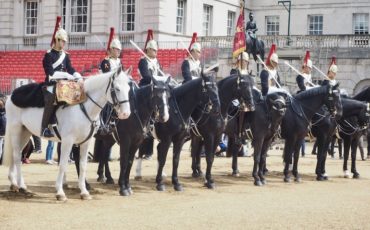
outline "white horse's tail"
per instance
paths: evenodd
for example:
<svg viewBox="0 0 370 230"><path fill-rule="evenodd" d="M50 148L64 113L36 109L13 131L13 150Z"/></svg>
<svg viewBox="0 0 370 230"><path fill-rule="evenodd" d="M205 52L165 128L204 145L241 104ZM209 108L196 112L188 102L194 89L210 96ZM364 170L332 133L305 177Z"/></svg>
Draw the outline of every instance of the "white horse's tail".
<svg viewBox="0 0 370 230"><path fill-rule="evenodd" d="M6 166L10 167L14 162L13 152L13 148L11 142L11 137L9 133L9 126L6 130L5 137L4 149L2 150L4 151L3 156L3 160L2 162L4 166Z"/></svg>

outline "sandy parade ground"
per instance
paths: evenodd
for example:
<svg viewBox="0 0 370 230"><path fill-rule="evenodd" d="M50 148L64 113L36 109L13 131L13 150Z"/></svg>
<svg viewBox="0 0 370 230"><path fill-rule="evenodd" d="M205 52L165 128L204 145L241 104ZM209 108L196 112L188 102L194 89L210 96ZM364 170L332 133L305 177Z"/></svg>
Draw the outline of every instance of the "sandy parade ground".
<svg viewBox="0 0 370 230"><path fill-rule="evenodd" d="M269 172L267 179L268 184L262 187L254 186L251 174L253 158L249 157L239 158L239 169L242 175L238 178L231 177L231 158L221 157L215 158L213 173L217 188L213 190L206 189L203 185L203 179L192 179L191 174L191 162L188 143L182 151L179 170L180 181L184 186L184 192L175 192L171 184L172 157L170 153L165 168L167 175L165 192L155 191L155 179L157 164L155 154L152 160L144 160L143 165L143 181L134 181L134 169L131 174L134 194L128 197L121 197L118 192L118 185L106 185L96 182L97 163L88 163L88 180L93 188L91 192L94 200L84 201L80 199L75 166L69 165L67 178L70 188L65 190L68 202L56 202L54 185L57 174L58 166L45 164L45 153L31 155L31 164L23 165L24 178L29 189L33 192L33 196L26 196L9 192L9 184L6 167L0 165L0 229L370 229L370 160L364 161L358 160L357 169L361 175L360 179L343 179L342 162L337 153L334 159L329 157L327 161L327 171L331 180L324 182L316 182L314 171L317 157L311 154L312 144L306 145L306 157L300 159L299 168L302 178L302 183L283 183L282 150L270 150L267 160ZM118 146L113 148L113 159L111 169L116 183L119 175ZM202 159L203 172L206 160ZM43 151L46 147L46 142L43 142ZM254 150L249 148L250 153Z"/></svg>

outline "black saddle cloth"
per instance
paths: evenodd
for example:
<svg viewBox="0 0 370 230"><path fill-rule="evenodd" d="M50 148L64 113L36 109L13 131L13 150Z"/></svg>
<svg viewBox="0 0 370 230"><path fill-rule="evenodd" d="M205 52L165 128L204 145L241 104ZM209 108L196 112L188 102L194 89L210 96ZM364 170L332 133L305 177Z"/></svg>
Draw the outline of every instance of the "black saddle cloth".
<svg viewBox="0 0 370 230"><path fill-rule="evenodd" d="M42 91L42 88L43 84L33 83L32 83L20 87L14 90L11 96L11 99L13 103L17 106L22 108L35 107L41 108L44 107L44 99Z"/></svg>

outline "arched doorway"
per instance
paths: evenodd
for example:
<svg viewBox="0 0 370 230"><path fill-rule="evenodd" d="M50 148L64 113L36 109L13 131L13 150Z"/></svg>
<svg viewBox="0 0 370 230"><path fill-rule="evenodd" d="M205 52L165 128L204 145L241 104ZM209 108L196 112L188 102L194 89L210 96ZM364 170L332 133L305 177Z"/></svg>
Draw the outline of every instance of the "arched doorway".
<svg viewBox="0 0 370 230"><path fill-rule="evenodd" d="M354 88L353 93L353 95L355 95L365 89L365 88L370 86L370 79L364 79L360 81L359 81Z"/></svg>

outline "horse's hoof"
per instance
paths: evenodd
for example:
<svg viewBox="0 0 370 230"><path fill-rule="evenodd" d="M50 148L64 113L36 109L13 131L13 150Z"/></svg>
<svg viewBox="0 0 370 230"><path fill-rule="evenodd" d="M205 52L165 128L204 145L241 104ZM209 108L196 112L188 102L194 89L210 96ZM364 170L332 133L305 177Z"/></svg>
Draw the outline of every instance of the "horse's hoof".
<svg viewBox="0 0 370 230"><path fill-rule="evenodd" d="M261 181L262 185L266 185L267 183L266 179L261 179Z"/></svg>
<svg viewBox="0 0 370 230"><path fill-rule="evenodd" d="M105 181L105 180L104 176L100 176L97 178L97 182L104 183Z"/></svg>
<svg viewBox="0 0 370 230"><path fill-rule="evenodd" d="M193 172L192 175L193 178L197 178L201 177L200 173L198 172Z"/></svg>
<svg viewBox="0 0 370 230"><path fill-rule="evenodd" d="M136 176L133 178L137 181L141 181L142 180L142 176Z"/></svg>
<svg viewBox="0 0 370 230"><path fill-rule="evenodd" d="M207 183L206 181L204 185L209 189L215 189L215 184L216 183L212 182L207 181Z"/></svg>
<svg viewBox="0 0 370 230"><path fill-rule="evenodd" d="M232 176L235 177L240 177L240 175L239 171L233 171Z"/></svg>
<svg viewBox="0 0 370 230"><path fill-rule="evenodd" d="M349 178L350 175L348 170L345 170L344 173L344 178Z"/></svg>
<svg viewBox="0 0 370 230"><path fill-rule="evenodd" d="M19 193L21 193L28 197L30 197L34 196L34 193L31 193L33 192L25 188L20 188L19 191Z"/></svg>
<svg viewBox="0 0 370 230"><path fill-rule="evenodd" d="M130 194L131 195L133 195L134 192L133 191L131 187L130 188L129 186L128 191Z"/></svg>
<svg viewBox="0 0 370 230"><path fill-rule="evenodd" d="M80 194L80 198L83 200L92 200L92 196L90 194L86 193L82 194Z"/></svg>
<svg viewBox="0 0 370 230"><path fill-rule="evenodd" d="M158 184L156 187L157 191L165 191L165 185L163 184Z"/></svg>
<svg viewBox="0 0 370 230"><path fill-rule="evenodd" d="M62 201L63 202L67 201L67 197L63 194L57 194L56 197L57 201Z"/></svg>
<svg viewBox="0 0 370 230"><path fill-rule="evenodd" d="M113 178L107 178L106 182L104 183L108 184L112 184L111 185L116 183L114 182Z"/></svg>
<svg viewBox="0 0 370 230"><path fill-rule="evenodd" d="M359 179L360 178L360 174L356 172L357 173L353 173L353 179Z"/></svg>
<svg viewBox="0 0 370 230"><path fill-rule="evenodd" d="M301 177L297 176L299 177L295 177L294 181L298 183L302 182L301 181Z"/></svg>
<svg viewBox="0 0 370 230"><path fill-rule="evenodd" d="M262 182L259 180L255 180L254 183L255 186L262 186Z"/></svg>
<svg viewBox="0 0 370 230"><path fill-rule="evenodd" d="M284 182L289 183L291 182L290 177L284 177Z"/></svg>
<svg viewBox="0 0 370 230"><path fill-rule="evenodd" d="M175 185L174 186L174 190L179 192L183 191L183 188L181 184L177 184Z"/></svg>
<svg viewBox="0 0 370 230"><path fill-rule="evenodd" d="M130 196L130 193L128 189L121 189L119 193L120 193L121 196Z"/></svg>
<svg viewBox="0 0 370 230"><path fill-rule="evenodd" d="M10 187L10 191L13 192L18 193L19 191L19 187L15 185L12 184Z"/></svg>
<svg viewBox="0 0 370 230"><path fill-rule="evenodd" d="M318 175L316 178L317 181L324 181L325 180L323 176L322 175Z"/></svg>

